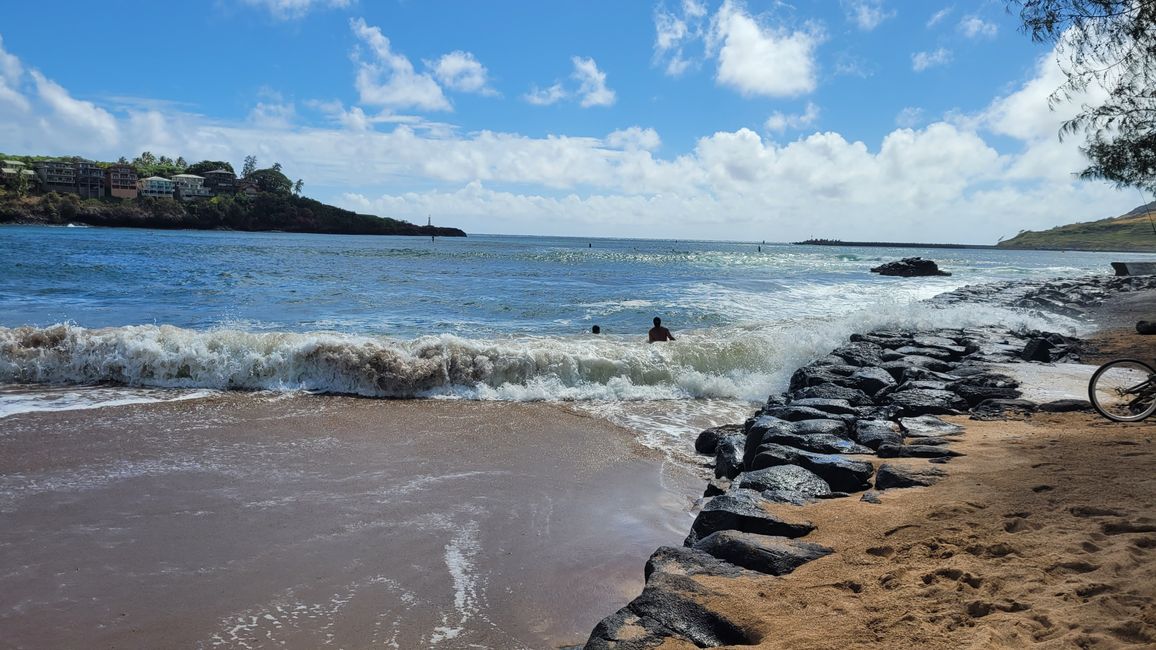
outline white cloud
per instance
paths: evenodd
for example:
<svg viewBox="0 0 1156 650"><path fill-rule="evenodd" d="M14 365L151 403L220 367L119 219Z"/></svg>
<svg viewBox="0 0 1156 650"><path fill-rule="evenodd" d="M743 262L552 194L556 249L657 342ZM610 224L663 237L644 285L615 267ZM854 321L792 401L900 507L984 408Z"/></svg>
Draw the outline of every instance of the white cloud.
<svg viewBox="0 0 1156 650"><path fill-rule="evenodd" d="M772 114L765 122L765 128L771 132L783 132L788 129L797 130L807 127L814 123L818 118L820 113L819 107L812 102L808 102L802 114L787 114L777 111Z"/></svg>
<svg viewBox="0 0 1156 650"><path fill-rule="evenodd" d="M622 130L617 130L608 135L605 142L608 147L617 149L632 150L655 151L661 146L661 139L657 131L651 128L644 129L640 127L635 126Z"/></svg>
<svg viewBox="0 0 1156 650"><path fill-rule="evenodd" d="M593 58L584 58L576 56L571 59L574 66L573 78L579 82L579 87L577 94L580 98L581 107L602 106L612 106L616 100L616 92L606 87L606 74L598 69L597 65Z"/></svg>
<svg viewBox="0 0 1156 650"><path fill-rule="evenodd" d="M933 51L924 51L916 53L912 55L912 66L914 71L923 71L933 67L944 65L950 62L952 57L951 51L941 47Z"/></svg>
<svg viewBox="0 0 1156 650"><path fill-rule="evenodd" d="M931 16L926 23L926 27L931 28L938 24L954 11L954 7L948 6L938 11Z"/></svg>
<svg viewBox="0 0 1156 650"><path fill-rule="evenodd" d="M998 32L998 26L994 23L986 21L973 15L963 17L958 26L958 29L965 37L974 39L983 38L994 38Z"/></svg>
<svg viewBox="0 0 1156 650"><path fill-rule="evenodd" d="M551 105L567 98L568 94L559 82L545 89L541 89L534 87L527 93L523 96L526 101L534 105L543 106Z"/></svg>
<svg viewBox="0 0 1156 650"><path fill-rule="evenodd" d="M246 4L268 10L273 17L283 20L288 20L301 18L315 9L334 8L348 8L351 4L351 0L242 0Z"/></svg>
<svg viewBox="0 0 1156 650"><path fill-rule="evenodd" d="M488 86L488 70L471 53L458 50L444 55L435 62L425 64L432 69L436 78L445 87L462 92L495 95L496 91Z"/></svg>
<svg viewBox="0 0 1156 650"><path fill-rule="evenodd" d="M895 119L896 125L903 128L915 128L924 122L924 109L917 107L904 107L897 115Z"/></svg>
<svg viewBox="0 0 1156 650"><path fill-rule="evenodd" d="M817 64L815 60L815 49L824 38L816 31L794 31L762 25L742 7L730 0L726 0L713 19L711 32L707 41L708 51L717 51L718 65L716 80L722 85L734 88L744 95L758 95L774 97L788 97L809 93L817 86Z"/></svg>
<svg viewBox="0 0 1156 650"><path fill-rule="evenodd" d="M23 78L23 67L19 58L5 51L2 38L0 38L0 104L7 104L21 111L30 111L30 104L19 91Z"/></svg>
<svg viewBox="0 0 1156 650"><path fill-rule="evenodd" d="M417 73L408 58L392 51L390 42L377 26L369 26L361 17L350 21L351 30L369 49L373 56L372 60L363 60L360 54L355 51L354 60L357 66L356 86L362 104L393 108L412 108L428 110L453 110L437 82L427 74Z"/></svg>
<svg viewBox="0 0 1156 650"><path fill-rule="evenodd" d="M658 231L669 237L792 240L812 235L859 239L913 239L989 243L1020 228L1045 228L1064 222L1123 213L1137 202L1135 195L1114 190L1106 184L1080 182L1071 175L1083 166L1076 142L1058 143L1054 129L1077 106L1050 112L1045 99L1061 77L1050 58L1017 91L996 98L982 112L915 128L898 128L876 142L853 141L836 132L816 132L783 145L746 128L703 135L688 151L665 157L656 155L662 139L656 130L632 125L597 139L556 135L538 138L490 131L462 134L413 117L346 107L338 102L305 102L300 105L330 117L332 126L304 126L304 114L287 125L213 120L158 101L152 109L111 112L94 103L73 98L67 90L32 69L28 87L15 90L34 109L25 112L0 101L0 140L8 151L113 159L145 150L193 159L229 160L237 164L248 154L284 164L317 198L366 212L422 222L427 214L472 232L652 236Z"/></svg>
<svg viewBox="0 0 1156 650"><path fill-rule="evenodd" d="M289 128L292 124L296 114L295 106L291 103L266 102L258 102L249 113L249 120L260 127L282 129Z"/></svg>
<svg viewBox="0 0 1156 650"><path fill-rule="evenodd" d="M50 112L39 118L47 123L47 119L62 125L65 129L62 134L71 131L81 131L94 140L105 145L116 145L120 139L119 127L115 118L107 111L90 102L75 99L61 86L43 76L39 71L31 70L40 103Z"/></svg>
<svg viewBox="0 0 1156 650"><path fill-rule="evenodd" d="M660 63L665 59L665 72L670 76L679 76L695 64L685 53L685 48L691 43L702 39L704 21L707 11L705 4L692 0L684 0L681 4L681 15L668 11L661 7L656 8L654 19L656 33L654 48L655 63Z"/></svg>
<svg viewBox="0 0 1156 650"><path fill-rule="evenodd" d="M883 8L883 0L842 0L842 4L848 19L855 24L862 31L872 31L887 19L895 16L895 11L888 11Z"/></svg>

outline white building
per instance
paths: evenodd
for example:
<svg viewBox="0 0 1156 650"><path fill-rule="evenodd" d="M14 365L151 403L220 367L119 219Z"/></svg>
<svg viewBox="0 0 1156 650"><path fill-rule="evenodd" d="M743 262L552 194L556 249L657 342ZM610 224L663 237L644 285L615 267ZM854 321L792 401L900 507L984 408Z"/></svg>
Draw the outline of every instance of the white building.
<svg viewBox="0 0 1156 650"><path fill-rule="evenodd" d="M173 198L175 187L174 181L158 176L154 176L138 180L140 196L144 196L154 198Z"/></svg>
<svg viewBox="0 0 1156 650"><path fill-rule="evenodd" d="M205 178L201 176L189 174L177 174L172 177L172 181L175 187L178 198L185 200L190 200L196 198L205 198L213 195L209 188L204 187Z"/></svg>

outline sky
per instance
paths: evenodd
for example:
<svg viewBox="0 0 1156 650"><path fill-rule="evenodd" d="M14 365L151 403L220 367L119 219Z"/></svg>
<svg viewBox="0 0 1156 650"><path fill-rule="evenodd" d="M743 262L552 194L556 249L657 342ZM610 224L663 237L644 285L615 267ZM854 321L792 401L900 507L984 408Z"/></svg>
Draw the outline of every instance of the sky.
<svg viewBox="0 0 1156 650"><path fill-rule="evenodd" d="M1076 136L1058 140L1058 126L1097 94L1051 108L1047 97L1064 81L1051 45L1032 43L1000 0L705 0L544 2L409 0L213 0L197 3L55 1L50 21L41 3L5 2L0 6L0 153L132 158L144 151L189 160L228 160L239 170L247 154L304 182L304 195L359 212L461 228L469 233L766 241L823 237L847 240L991 243L1019 232L1122 214L1153 197L1074 177L1085 165Z"/></svg>

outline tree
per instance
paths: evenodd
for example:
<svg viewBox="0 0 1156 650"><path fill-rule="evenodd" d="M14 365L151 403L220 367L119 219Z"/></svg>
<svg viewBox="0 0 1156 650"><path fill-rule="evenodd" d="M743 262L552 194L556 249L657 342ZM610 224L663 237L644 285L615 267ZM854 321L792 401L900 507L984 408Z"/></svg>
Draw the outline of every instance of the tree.
<svg viewBox="0 0 1156 650"><path fill-rule="evenodd" d="M257 170L257 160L256 156L250 155L245 157L242 172L242 177L247 178Z"/></svg>
<svg viewBox="0 0 1156 650"><path fill-rule="evenodd" d="M291 193L294 184L281 172L272 168L256 170L246 177L255 183L260 191L270 193L287 195Z"/></svg>
<svg viewBox="0 0 1156 650"><path fill-rule="evenodd" d="M178 156L177 160L175 161L175 165L180 168L185 169L188 167L188 163L186 161L182 156Z"/></svg>
<svg viewBox="0 0 1156 650"><path fill-rule="evenodd" d="M1100 105L1082 105L1080 114L1062 125L1060 137L1084 132L1086 145L1080 148L1090 159L1090 165L1080 173L1081 178L1109 180L1119 187L1131 186L1156 193L1156 4L1150 0L1006 0L1009 9L1018 9L1024 30L1034 41L1055 43L1059 62L1067 80L1050 98L1052 105L1072 99L1090 88L1101 87L1107 92L1107 99Z"/></svg>
<svg viewBox="0 0 1156 650"><path fill-rule="evenodd" d="M294 195L300 196L303 188L303 179L298 179L294 185L293 190Z"/></svg>
<svg viewBox="0 0 1156 650"><path fill-rule="evenodd" d="M223 169L235 173L231 164L226 161L215 161L205 160L187 166L186 173L204 176L205 172Z"/></svg>
<svg viewBox="0 0 1156 650"><path fill-rule="evenodd" d="M276 162L272 165L271 169L274 171L280 172L282 171L282 167L280 163Z"/></svg>
<svg viewBox="0 0 1156 650"><path fill-rule="evenodd" d="M134 160L134 164L152 165L157 162L155 155L148 151L144 151Z"/></svg>

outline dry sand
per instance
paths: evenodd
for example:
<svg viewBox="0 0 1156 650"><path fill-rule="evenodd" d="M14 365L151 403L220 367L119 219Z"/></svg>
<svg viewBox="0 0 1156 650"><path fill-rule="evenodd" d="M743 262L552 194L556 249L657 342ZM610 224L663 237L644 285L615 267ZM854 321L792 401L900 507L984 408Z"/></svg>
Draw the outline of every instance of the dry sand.
<svg viewBox="0 0 1156 650"><path fill-rule="evenodd" d="M777 507L784 517L810 520L819 527L806 539L833 547L837 553L806 565L788 576L701 580L713 595L710 605L760 638L759 647L800 649L879 647L934 648L1156 648L1156 422L1116 424L1092 414L1038 414L1021 421L979 422L962 417L946 418L967 428L951 447L967 454L944 465L949 477L932 487L888 490L878 506L852 498L821 502L800 508ZM1156 336L1142 337L1120 323L1092 338L1085 358L1097 362L1120 355L1156 359ZM925 460L905 459L888 462L927 467Z"/></svg>

